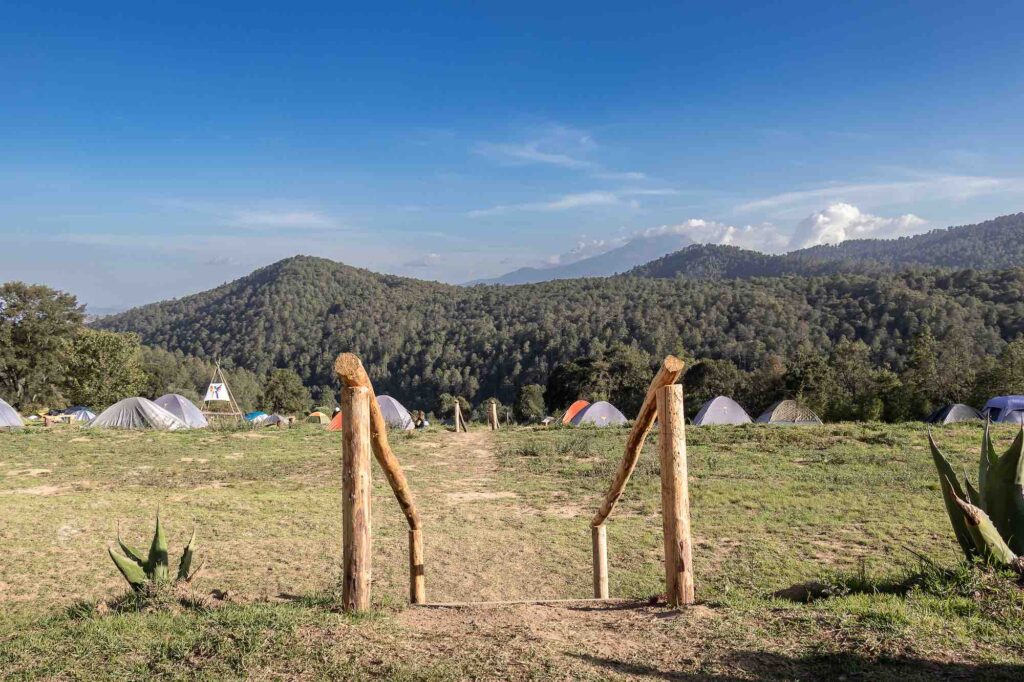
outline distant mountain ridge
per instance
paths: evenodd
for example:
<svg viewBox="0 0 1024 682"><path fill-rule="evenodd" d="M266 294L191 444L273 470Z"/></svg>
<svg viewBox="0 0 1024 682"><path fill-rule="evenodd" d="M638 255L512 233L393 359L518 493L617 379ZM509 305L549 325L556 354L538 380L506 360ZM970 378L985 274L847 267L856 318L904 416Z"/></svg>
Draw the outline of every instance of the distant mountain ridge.
<svg viewBox="0 0 1024 682"><path fill-rule="evenodd" d="M848 240L836 245L816 246L778 255L772 255L732 246L716 245L693 245L629 270L627 276L657 278L721 279L793 275L816 276L845 272L850 273L872 274L915 267L922 268L971 269L986 270L1024 266L1024 213L1016 213L976 224L937 229L924 234L887 240L879 239Z"/></svg>
<svg viewBox="0 0 1024 682"><path fill-rule="evenodd" d="M682 234L664 234L649 236L639 236L618 247L606 252L564 265L540 268L524 267L495 278L477 280L467 284L498 284L509 285L524 284L563 279L573 279L587 277L604 277L622 273L666 254L693 244L692 240Z"/></svg>

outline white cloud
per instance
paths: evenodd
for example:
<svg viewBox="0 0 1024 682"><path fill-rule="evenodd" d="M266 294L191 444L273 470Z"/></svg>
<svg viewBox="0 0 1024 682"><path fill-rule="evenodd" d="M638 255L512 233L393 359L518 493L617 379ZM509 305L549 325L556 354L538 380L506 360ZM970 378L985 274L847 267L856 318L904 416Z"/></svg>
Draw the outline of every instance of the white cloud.
<svg viewBox="0 0 1024 682"><path fill-rule="evenodd" d="M438 253L427 253L406 262L402 266L420 268L429 267L440 264L443 259Z"/></svg>
<svg viewBox="0 0 1024 682"><path fill-rule="evenodd" d="M573 169L594 169L598 165L581 157L596 146L590 135L584 131L565 126L547 126L540 134L529 140L518 143L478 143L472 151L507 165L544 164Z"/></svg>
<svg viewBox="0 0 1024 682"><path fill-rule="evenodd" d="M928 222L912 214L890 218L880 217L861 212L857 207L844 203L837 203L809 216L799 223L790 241L790 248L795 249L824 244L837 244L849 239L880 238L893 238L921 232Z"/></svg>
<svg viewBox="0 0 1024 682"><path fill-rule="evenodd" d="M503 205L469 211L467 215L471 217L483 217L503 214L515 211L537 211L541 212L560 211L597 206L608 206L621 205L636 208L640 205L636 200L626 201L632 197L647 196L666 196L679 194L677 190L665 188L644 189L597 190L579 193L566 194L548 201Z"/></svg>
<svg viewBox="0 0 1024 682"><path fill-rule="evenodd" d="M735 226L713 220L697 219L689 219L682 223L651 228L638 232L635 236L650 237L668 234L678 234L687 236L696 243L729 245L771 253L781 252L789 244L789 237L781 232L776 226L770 223L755 225Z"/></svg>
<svg viewBox="0 0 1024 682"><path fill-rule="evenodd" d="M802 209L808 210L815 205L842 203L855 203L878 205L917 203L936 199L963 201L980 196L996 194L1024 194L1024 178L956 175L928 175L914 174L913 179L883 183L862 183L832 184L816 188L782 193L741 204L733 209L738 213Z"/></svg>
<svg viewBox="0 0 1024 682"><path fill-rule="evenodd" d="M239 210L232 213L231 223L238 226L259 229L318 229L335 227L337 223L327 215L318 212L297 210L291 211Z"/></svg>

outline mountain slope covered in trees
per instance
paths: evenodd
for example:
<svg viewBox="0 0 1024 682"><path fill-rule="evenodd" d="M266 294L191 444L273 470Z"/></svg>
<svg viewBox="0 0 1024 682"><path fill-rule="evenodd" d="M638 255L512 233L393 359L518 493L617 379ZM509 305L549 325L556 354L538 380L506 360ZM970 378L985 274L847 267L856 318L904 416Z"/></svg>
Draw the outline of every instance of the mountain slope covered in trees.
<svg viewBox="0 0 1024 682"><path fill-rule="evenodd" d="M530 285L461 287L373 273L319 258L294 256L212 290L178 300L153 304L96 322L99 328L138 332L144 343L264 373L277 366L295 369L315 392L336 390L330 364L340 351L354 351L363 358L381 393L389 393L414 406L433 406L443 392L477 401L493 396L510 403L521 385L546 383L554 368L578 358L599 357L622 345L648 363L670 352L690 357L728 359L742 369L754 370L767 362L828 353L843 339L863 341L874 365L903 370L913 339L927 327L940 341L955 334L961 345L978 354L997 354L1024 330L1024 270L947 272L909 271L870 276L846 273L817 277L785 277L711 281L626 277L565 280Z"/></svg>
<svg viewBox="0 0 1024 682"><path fill-rule="evenodd" d="M816 246L779 255L771 255L730 246L708 245L693 245L632 269L627 275L641 277L670 278L679 276L702 279L781 276L786 275L816 276L841 272L869 274L913 267L964 269L994 269L1024 266L1024 212L977 224L939 229L923 234L891 240L877 239L849 240L836 245Z"/></svg>

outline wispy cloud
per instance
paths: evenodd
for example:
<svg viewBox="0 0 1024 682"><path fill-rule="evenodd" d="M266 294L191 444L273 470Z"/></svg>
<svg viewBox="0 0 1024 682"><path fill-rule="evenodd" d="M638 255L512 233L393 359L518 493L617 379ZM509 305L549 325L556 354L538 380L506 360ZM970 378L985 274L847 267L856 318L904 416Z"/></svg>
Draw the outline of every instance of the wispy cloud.
<svg viewBox="0 0 1024 682"><path fill-rule="evenodd" d="M878 183L838 183L802 190L780 193L738 205L734 209L736 213L765 212L806 209L810 205L821 205L825 203L846 203L889 204L919 202L937 199L965 200L981 196L997 194L1024 194L1024 178L959 175L927 175L906 180Z"/></svg>
<svg viewBox="0 0 1024 682"><path fill-rule="evenodd" d="M568 210L600 206L628 206L634 208L640 207L634 197L677 195L679 191L669 188L629 188L611 191L601 190L567 194L545 201L503 205L469 211L467 215L475 218L505 214L510 212L527 211L547 212Z"/></svg>
<svg viewBox="0 0 1024 682"><path fill-rule="evenodd" d="M233 212L230 222L236 226L260 229L320 229L338 227L337 221L321 212L300 210L280 211L256 210L238 210Z"/></svg>
<svg viewBox="0 0 1024 682"><path fill-rule="evenodd" d="M440 264L443 260L440 254L434 253L427 253L410 260L403 263L403 267L409 267L422 268L434 266Z"/></svg>

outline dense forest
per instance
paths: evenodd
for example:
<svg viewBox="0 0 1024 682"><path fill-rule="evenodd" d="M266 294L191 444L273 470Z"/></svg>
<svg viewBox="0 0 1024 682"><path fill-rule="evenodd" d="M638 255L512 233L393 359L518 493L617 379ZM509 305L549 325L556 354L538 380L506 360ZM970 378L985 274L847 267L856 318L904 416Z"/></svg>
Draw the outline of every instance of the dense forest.
<svg viewBox="0 0 1024 682"><path fill-rule="evenodd" d="M892 240L873 239L849 240L837 245L817 246L778 255L769 255L732 246L694 245L637 267L629 272L629 276L662 278L685 277L697 279L767 277L788 275L815 276L839 273L873 274L909 268L956 269L995 269L1015 267L1024 264L1024 212L976 224L935 230L924 234Z"/></svg>
<svg viewBox="0 0 1024 682"><path fill-rule="evenodd" d="M855 354L877 370L899 373L907 369L914 341L926 331L942 347L957 347L971 359L995 358L1024 330L1024 268L998 271L906 271L875 275L841 273L816 277L793 276L709 281L623 277L565 280L530 285L460 287L373 273L319 258L296 257L283 260L221 287L183 299L144 306L95 323L101 329L137 332L145 343L265 375L275 367L295 369L312 392L314 400L337 390L329 369L337 352L354 351L364 359L380 392L394 395L408 404L429 409L444 394L462 396L476 403L492 395L508 405L525 385L548 385L554 368L582 359L602 363L617 352L649 366L669 352L693 359L717 359L750 376L772 364L793 365L798 359L829 358L840 343L858 341ZM758 402L767 401L767 392L749 389Z"/></svg>

